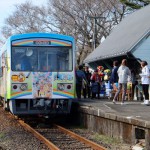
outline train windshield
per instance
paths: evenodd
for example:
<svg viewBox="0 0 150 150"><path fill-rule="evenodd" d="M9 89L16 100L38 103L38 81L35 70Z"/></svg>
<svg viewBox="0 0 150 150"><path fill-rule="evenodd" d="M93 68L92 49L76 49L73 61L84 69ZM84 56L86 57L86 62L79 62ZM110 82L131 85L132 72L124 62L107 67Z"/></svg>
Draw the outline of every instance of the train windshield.
<svg viewBox="0 0 150 150"><path fill-rule="evenodd" d="M43 72L50 71L48 72L55 71L53 72L64 71L72 71L73 69L73 58L72 47L67 47L69 46L63 47L26 47L22 46L24 47L12 47L12 66L11 66L13 71L28 71Z"/></svg>

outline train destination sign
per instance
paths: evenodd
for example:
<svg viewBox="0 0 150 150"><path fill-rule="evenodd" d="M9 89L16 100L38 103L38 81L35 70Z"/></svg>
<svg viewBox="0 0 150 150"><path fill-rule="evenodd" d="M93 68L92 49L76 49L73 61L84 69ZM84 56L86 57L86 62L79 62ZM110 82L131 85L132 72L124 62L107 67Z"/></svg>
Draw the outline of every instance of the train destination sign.
<svg viewBox="0 0 150 150"><path fill-rule="evenodd" d="M41 40L37 40L32 42L34 43L32 44L39 45L51 45L51 41Z"/></svg>

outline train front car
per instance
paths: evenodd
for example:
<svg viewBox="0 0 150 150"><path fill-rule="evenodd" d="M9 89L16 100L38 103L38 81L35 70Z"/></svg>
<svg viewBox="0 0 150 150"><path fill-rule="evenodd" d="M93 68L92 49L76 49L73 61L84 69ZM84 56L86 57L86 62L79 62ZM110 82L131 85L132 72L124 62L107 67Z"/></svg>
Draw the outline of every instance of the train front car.
<svg viewBox="0 0 150 150"><path fill-rule="evenodd" d="M63 35L56 34L36 33L26 34L11 36L10 41L11 46L7 48L7 52L6 57L10 55L10 61L8 60L6 65L8 66L5 71L7 78L6 84L7 86L4 99L6 108L8 107L13 114L18 115L34 115L38 114L42 115L51 114L68 114L71 108L72 100L75 96L75 85L74 68L75 60L74 62L75 54L74 56L75 48L74 40L72 37Z"/></svg>

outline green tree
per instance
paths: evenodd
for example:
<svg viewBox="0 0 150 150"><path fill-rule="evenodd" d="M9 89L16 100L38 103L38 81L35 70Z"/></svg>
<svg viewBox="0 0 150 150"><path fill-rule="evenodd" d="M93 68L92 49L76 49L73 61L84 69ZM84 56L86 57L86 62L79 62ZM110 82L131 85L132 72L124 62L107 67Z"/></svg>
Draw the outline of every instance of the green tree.
<svg viewBox="0 0 150 150"><path fill-rule="evenodd" d="M120 0L120 1L130 8L133 9L140 9L140 8L145 6L149 4L150 4L150 0Z"/></svg>

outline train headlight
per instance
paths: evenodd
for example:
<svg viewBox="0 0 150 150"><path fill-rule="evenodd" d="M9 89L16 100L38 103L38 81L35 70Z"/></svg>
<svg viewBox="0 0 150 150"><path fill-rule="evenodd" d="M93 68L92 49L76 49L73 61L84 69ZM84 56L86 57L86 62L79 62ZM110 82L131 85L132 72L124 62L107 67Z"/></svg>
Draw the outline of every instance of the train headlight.
<svg viewBox="0 0 150 150"><path fill-rule="evenodd" d="M20 90L24 91L27 90L27 84L21 84L20 89Z"/></svg>
<svg viewBox="0 0 150 150"><path fill-rule="evenodd" d="M17 89L17 85L13 85L13 89L16 90Z"/></svg>
<svg viewBox="0 0 150 150"><path fill-rule="evenodd" d="M67 89L71 90L69 89L71 89L71 85L69 85L71 84L67 85Z"/></svg>
<svg viewBox="0 0 150 150"><path fill-rule="evenodd" d="M61 91L63 91L65 89L65 85L61 83L57 84L57 89Z"/></svg>

